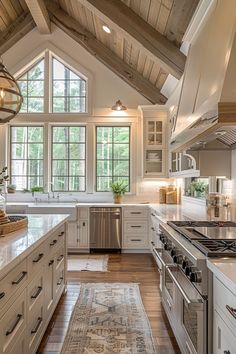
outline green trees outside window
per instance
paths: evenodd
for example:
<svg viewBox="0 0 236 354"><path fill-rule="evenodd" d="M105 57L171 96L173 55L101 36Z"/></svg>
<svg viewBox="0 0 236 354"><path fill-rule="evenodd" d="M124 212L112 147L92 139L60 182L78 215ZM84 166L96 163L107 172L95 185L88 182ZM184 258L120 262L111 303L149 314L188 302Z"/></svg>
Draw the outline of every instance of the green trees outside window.
<svg viewBox="0 0 236 354"><path fill-rule="evenodd" d="M11 149L10 153L11 157L11 166L10 170L11 174L11 183L16 185L17 190L21 190L25 189L30 190L34 186L43 186L43 160L44 156L43 139L43 127L39 126L30 126L26 127L18 126L11 126Z"/></svg>
<svg viewBox="0 0 236 354"><path fill-rule="evenodd" d="M110 191L112 182L117 181L123 181L127 186L127 191L131 190L130 189L130 127L120 127L97 126L96 129L96 191Z"/></svg>
<svg viewBox="0 0 236 354"><path fill-rule="evenodd" d="M52 189L55 191L79 191L81 192L86 190L86 128L83 126L54 126L52 129L52 179L53 185Z"/></svg>

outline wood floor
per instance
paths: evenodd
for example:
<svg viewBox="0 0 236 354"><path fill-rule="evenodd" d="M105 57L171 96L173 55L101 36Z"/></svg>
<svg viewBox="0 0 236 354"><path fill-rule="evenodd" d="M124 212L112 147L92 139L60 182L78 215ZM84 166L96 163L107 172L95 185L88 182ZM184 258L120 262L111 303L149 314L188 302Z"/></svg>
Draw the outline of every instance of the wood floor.
<svg viewBox="0 0 236 354"><path fill-rule="evenodd" d="M61 299L49 325L38 350L37 354L58 354L60 352L69 322L71 313L78 296L80 284L82 282L134 282L139 283L143 303L151 325L153 337L158 349L158 354L180 354L178 347L161 304L159 289L159 274L151 255L147 254L111 254L109 257L109 262L108 266L109 272L68 272L68 291Z"/></svg>

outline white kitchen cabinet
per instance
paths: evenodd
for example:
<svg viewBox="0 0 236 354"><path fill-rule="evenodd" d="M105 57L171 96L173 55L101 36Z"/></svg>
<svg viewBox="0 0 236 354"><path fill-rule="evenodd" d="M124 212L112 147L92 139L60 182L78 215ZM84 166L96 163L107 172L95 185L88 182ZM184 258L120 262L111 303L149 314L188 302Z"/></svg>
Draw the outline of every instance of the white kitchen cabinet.
<svg viewBox="0 0 236 354"><path fill-rule="evenodd" d="M149 219L148 215L148 211L146 206L141 207L137 206L131 207L123 207L123 226L122 245L122 249L135 250L147 250L149 245L149 233L148 228L149 224L148 219Z"/></svg>
<svg viewBox="0 0 236 354"><path fill-rule="evenodd" d="M77 222L69 223L68 224L68 246L69 252L88 252L89 250L89 208L87 207L78 207L77 210Z"/></svg>
<svg viewBox="0 0 236 354"><path fill-rule="evenodd" d="M167 120L168 114L167 110L163 109L153 108L142 106L144 107L140 107L142 112L143 124L143 177L146 178L158 177L162 177L166 176L167 172Z"/></svg>
<svg viewBox="0 0 236 354"><path fill-rule="evenodd" d="M170 153L169 166L169 177L196 177L200 176L200 172L197 168L197 164L195 158L191 154L185 153Z"/></svg>
<svg viewBox="0 0 236 354"><path fill-rule="evenodd" d="M35 354L54 310L66 286L66 257L67 243L65 235L66 231L65 225L57 228L49 234L47 238L14 268L0 280L0 354Z"/></svg>
<svg viewBox="0 0 236 354"><path fill-rule="evenodd" d="M229 290L226 285L221 282L215 275L213 281L213 301L214 305L213 324L213 350L214 354L234 354L236 351L236 310L235 312L236 304L236 295Z"/></svg>
<svg viewBox="0 0 236 354"><path fill-rule="evenodd" d="M216 354L234 354L236 351L236 339L235 332L232 332L216 310L214 312L214 322L213 343L214 341L213 348L213 353Z"/></svg>

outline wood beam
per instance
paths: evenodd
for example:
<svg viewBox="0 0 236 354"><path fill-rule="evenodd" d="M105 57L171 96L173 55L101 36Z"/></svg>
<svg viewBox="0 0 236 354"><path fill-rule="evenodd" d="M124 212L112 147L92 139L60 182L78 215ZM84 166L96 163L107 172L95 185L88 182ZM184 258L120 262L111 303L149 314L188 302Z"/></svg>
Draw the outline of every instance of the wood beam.
<svg viewBox="0 0 236 354"><path fill-rule="evenodd" d="M51 32L50 20L47 9L43 1L44 0L25 0L26 3L37 26L38 29L41 34L50 34Z"/></svg>
<svg viewBox="0 0 236 354"><path fill-rule="evenodd" d="M157 31L121 1L113 0L80 0L80 2L96 15L109 25L109 24L116 30L121 31L126 38L135 43L135 45L143 50L152 60L157 61L163 69L174 76L178 79L182 76L184 70L186 58L184 54L179 49L179 48L163 35Z"/></svg>
<svg viewBox="0 0 236 354"><path fill-rule="evenodd" d="M102 43L95 38L93 34L92 34L64 11L51 2L47 2L47 6L50 16L52 22L82 46L91 54L122 79L131 86L152 103L164 104L166 101L166 97L162 95L155 85L146 79L134 69L127 64Z"/></svg>
<svg viewBox="0 0 236 354"><path fill-rule="evenodd" d="M35 27L35 24L33 19L30 13L28 12L29 13L24 13L15 20L12 25L7 28L6 30L1 33L0 42L0 55L1 55L9 49L22 38Z"/></svg>

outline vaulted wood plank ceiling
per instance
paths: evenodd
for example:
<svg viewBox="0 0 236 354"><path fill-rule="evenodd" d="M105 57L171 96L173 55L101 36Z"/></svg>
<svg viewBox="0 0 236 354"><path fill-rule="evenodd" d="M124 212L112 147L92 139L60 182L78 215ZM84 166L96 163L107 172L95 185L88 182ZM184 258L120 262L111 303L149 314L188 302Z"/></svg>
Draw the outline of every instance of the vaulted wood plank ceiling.
<svg viewBox="0 0 236 354"><path fill-rule="evenodd" d="M48 16L45 12L46 5L52 22L64 30L118 75L136 89L153 103L164 103L165 99L160 91L169 73L179 78L183 71L185 59L179 49L185 31L200 0L63 0L56 0L52 1L38 0L0 0L0 55L26 33L36 24L41 33L51 30L48 24ZM104 24L109 26L111 34L104 32L102 28ZM76 37L77 27L84 32L82 41L78 32ZM103 53L99 52L98 46L100 42ZM70 28L70 19L73 19L73 28ZM117 12L119 16L118 21L116 17ZM106 61L107 56L112 57ZM20 31L16 31L19 25ZM176 66L172 61L176 60Z"/></svg>

